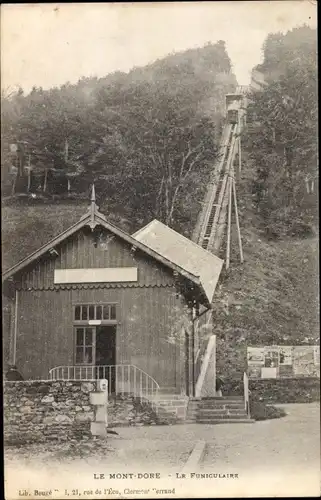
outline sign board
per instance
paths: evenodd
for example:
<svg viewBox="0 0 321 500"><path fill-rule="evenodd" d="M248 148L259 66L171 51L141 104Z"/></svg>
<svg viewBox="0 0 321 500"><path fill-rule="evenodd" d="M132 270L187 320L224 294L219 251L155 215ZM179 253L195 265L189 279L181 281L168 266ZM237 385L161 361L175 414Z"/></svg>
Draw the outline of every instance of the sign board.
<svg viewBox="0 0 321 500"><path fill-rule="evenodd" d="M292 353L292 346L280 346L279 349L279 353L280 359L279 361L280 365L291 365L293 364Z"/></svg>
<svg viewBox="0 0 321 500"><path fill-rule="evenodd" d="M319 376L320 356L320 346L307 345L295 346L278 346L252 347L247 347L247 357L248 373L249 377L256 378L261 375L261 368L276 368L276 377L289 377L298 375L303 376ZM273 375L267 375L270 377Z"/></svg>
<svg viewBox="0 0 321 500"><path fill-rule="evenodd" d="M138 278L138 271L136 267L120 267L118 268L101 268L67 269L59 269L54 271L54 284L80 283L123 282L137 282Z"/></svg>
<svg viewBox="0 0 321 500"><path fill-rule="evenodd" d="M247 359L249 366L250 364L259 365L264 365L264 347L249 347L247 350Z"/></svg>
<svg viewBox="0 0 321 500"><path fill-rule="evenodd" d="M275 367L262 367L261 372L261 377L264 378L277 378L277 368Z"/></svg>
<svg viewBox="0 0 321 500"><path fill-rule="evenodd" d="M293 354L294 362L301 364L307 364L314 363L314 355L313 346L308 345L310 346L297 346L293 347Z"/></svg>
<svg viewBox="0 0 321 500"><path fill-rule="evenodd" d="M275 367L279 366L279 349L276 345L272 347L265 347L264 353L265 357L264 366L269 368L270 367Z"/></svg>

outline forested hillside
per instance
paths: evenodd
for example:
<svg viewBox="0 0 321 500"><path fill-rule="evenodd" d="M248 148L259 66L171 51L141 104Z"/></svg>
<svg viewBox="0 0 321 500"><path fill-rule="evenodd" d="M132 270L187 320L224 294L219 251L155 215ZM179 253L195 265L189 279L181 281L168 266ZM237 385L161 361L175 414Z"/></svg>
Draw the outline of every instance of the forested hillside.
<svg viewBox="0 0 321 500"><path fill-rule="evenodd" d="M84 78L75 85L68 84L46 91L35 87L30 94L24 95L21 90L14 94L2 96L3 172L3 194L8 197L17 193L32 193L40 197L64 196L68 194L72 197L86 197L91 183L95 182L99 200L111 210L118 211L141 224L155 217L180 229L195 220L203 192L204 182L216 156L224 109L224 95L235 89L236 81L231 71L231 64L223 41L202 48L171 55L144 68L137 68L128 73L116 73L100 79Z"/></svg>
<svg viewBox="0 0 321 500"><path fill-rule="evenodd" d="M249 153L249 159L256 166L253 184L253 191L255 195L255 201L260 212L262 224L271 237L279 237L283 235L311 235L317 223L317 196L318 174L317 143L317 71L316 32L308 27L295 28L286 34L270 34L264 45L264 63L256 68L265 75L266 87L260 92L255 92L251 98L248 115L256 122L247 135L245 145Z"/></svg>

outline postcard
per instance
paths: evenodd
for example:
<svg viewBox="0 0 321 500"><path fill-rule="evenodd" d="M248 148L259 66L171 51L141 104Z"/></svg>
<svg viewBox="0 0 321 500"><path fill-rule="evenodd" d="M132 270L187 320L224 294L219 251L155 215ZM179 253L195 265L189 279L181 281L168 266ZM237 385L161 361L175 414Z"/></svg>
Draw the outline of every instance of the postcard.
<svg viewBox="0 0 321 500"><path fill-rule="evenodd" d="M320 495L320 348L318 306L318 271L317 16L316 1L261 1L5 4L1 6L2 124L2 230L4 466L6 500L69 499L313 497Z"/></svg>

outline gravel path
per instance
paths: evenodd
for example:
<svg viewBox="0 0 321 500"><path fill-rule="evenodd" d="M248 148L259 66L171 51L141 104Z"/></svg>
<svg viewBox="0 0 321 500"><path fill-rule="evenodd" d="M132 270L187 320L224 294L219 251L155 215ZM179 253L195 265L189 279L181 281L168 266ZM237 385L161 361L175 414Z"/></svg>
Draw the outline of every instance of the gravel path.
<svg viewBox="0 0 321 500"><path fill-rule="evenodd" d="M64 485L77 477L76 485L92 483L94 473L129 472L158 472L175 477L175 473L181 471L197 441L206 440L206 451L202 463L194 473L201 474L238 474L238 480L232 480L209 478L192 483L182 481L180 495L205 496L203 487L209 488L211 496L221 494L225 496L254 496L265 492L267 496L284 495L301 493L318 494L320 490L319 483L320 474L319 413L319 405L314 403L302 405L282 405L288 415L284 418L247 424L206 425L192 424L187 425L116 428L119 436L111 437L106 441L89 441L85 443L54 444L43 446L37 445L16 449L7 448L5 452L6 472L9 482L20 474L19 479L39 484L40 478L44 485L53 482L55 477L64 480Z"/></svg>
<svg viewBox="0 0 321 500"><path fill-rule="evenodd" d="M282 495L286 496L313 495L320 495L320 405L316 403L310 404L293 404L281 405L288 415L284 418L259 422L252 425L235 425L217 426L217 432L214 439L207 441L206 453L201 467L201 472L209 474L215 472L238 473L248 495L264 492L267 496ZM231 490L230 494L236 493Z"/></svg>

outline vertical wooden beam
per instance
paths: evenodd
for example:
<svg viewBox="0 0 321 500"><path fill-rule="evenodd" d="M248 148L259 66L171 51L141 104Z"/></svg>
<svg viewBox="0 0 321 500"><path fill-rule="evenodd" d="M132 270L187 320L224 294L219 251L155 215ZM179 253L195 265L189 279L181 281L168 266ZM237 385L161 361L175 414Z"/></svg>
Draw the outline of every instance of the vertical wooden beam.
<svg viewBox="0 0 321 500"><path fill-rule="evenodd" d="M191 353L192 383L192 388L191 395L195 397L195 344L195 309L193 304L191 307Z"/></svg>
<svg viewBox="0 0 321 500"><path fill-rule="evenodd" d="M14 336L15 306L14 298L10 297L9 308L9 318L8 325L9 329L8 334L8 346L7 353L5 350L4 353L6 355L5 361L9 363L13 363L14 340Z"/></svg>
<svg viewBox="0 0 321 500"><path fill-rule="evenodd" d="M179 362L180 384L180 393L183 395L187 394L186 393L186 374L185 369L186 363L185 358L186 352L185 341L186 343L185 334L185 329L183 326L181 329L179 343Z"/></svg>
<svg viewBox="0 0 321 500"><path fill-rule="evenodd" d="M44 177L43 192L46 192L47 186L47 180L48 170L46 166L45 170Z"/></svg>
<svg viewBox="0 0 321 500"><path fill-rule="evenodd" d="M16 186L18 175L18 169L13 179L11 194L13 196L15 194Z"/></svg>
<svg viewBox="0 0 321 500"><path fill-rule="evenodd" d="M229 179L228 189L229 191L228 198L229 196L228 205L228 215L227 236L226 256L226 260L225 264L226 270L229 268L230 260L230 250L231 230L231 223L232 203L232 184L234 180L231 176Z"/></svg>
<svg viewBox="0 0 321 500"><path fill-rule="evenodd" d="M238 239L239 244L240 258L241 263L245 262L244 261L243 253L241 236L240 229L238 213L237 200L236 196L235 179L233 179L232 186L233 190L234 206L236 223Z"/></svg>
<svg viewBox="0 0 321 500"><path fill-rule="evenodd" d="M12 363L14 366L16 363L16 353L17 343L18 323L18 300L19 296L18 294L18 290L16 290L15 293L15 309L14 322L13 341Z"/></svg>
<svg viewBox="0 0 321 500"><path fill-rule="evenodd" d="M185 387L186 395L190 396L191 395L190 388L190 342L190 337L189 333L185 329L185 343L184 347L185 351Z"/></svg>
<svg viewBox="0 0 321 500"><path fill-rule="evenodd" d="M214 361L213 366L213 382L214 392L216 395L216 351L217 353L216 346L217 346L216 339L217 339L216 335L213 335L214 339L213 356Z"/></svg>
<svg viewBox="0 0 321 500"><path fill-rule="evenodd" d="M28 160L28 165L27 169L28 175L28 182L27 189L28 193L30 191L31 183L31 158L29 153Z"/></svg>
<svg viewBox="0 0 321 500"><path fill-rule="evenodd" d="M241 173L242 165L242 159L241 142L241 135L238 140L239 142L238 154L239 160L239 174Z"/></svg>

